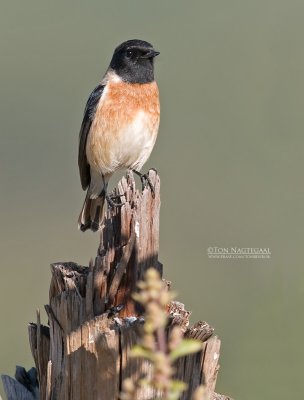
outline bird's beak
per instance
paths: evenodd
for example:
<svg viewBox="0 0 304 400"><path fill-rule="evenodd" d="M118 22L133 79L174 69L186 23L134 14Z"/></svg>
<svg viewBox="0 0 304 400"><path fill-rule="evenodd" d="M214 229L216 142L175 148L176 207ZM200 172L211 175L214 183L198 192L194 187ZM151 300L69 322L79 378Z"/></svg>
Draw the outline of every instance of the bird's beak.
<svg viewBox="0 0 304 400"><path fill-rule="evenodd" d="M160 54L160 52L156 51L153 49L150 50L145 54L140 57L142 58L153 58Z"/></svg>

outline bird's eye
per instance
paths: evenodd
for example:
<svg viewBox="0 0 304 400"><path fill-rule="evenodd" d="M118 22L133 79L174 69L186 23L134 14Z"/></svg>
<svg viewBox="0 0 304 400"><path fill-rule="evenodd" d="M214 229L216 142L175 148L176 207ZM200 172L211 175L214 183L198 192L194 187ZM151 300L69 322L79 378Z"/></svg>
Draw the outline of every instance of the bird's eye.
<svg viewBox="0 0 304 400"><path fill-rule="evenodd" d="M131 51L127 51L126 56L129 58L131 58L133 54L134 53L130 50Z"/></svg>

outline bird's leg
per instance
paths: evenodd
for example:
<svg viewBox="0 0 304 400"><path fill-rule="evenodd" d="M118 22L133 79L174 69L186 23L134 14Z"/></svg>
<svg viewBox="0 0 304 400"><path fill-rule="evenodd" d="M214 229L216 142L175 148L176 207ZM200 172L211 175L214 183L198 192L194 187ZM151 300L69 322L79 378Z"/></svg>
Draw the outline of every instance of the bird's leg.
<svg viewBox="0 0 304 400"><path fill-rule="evenodd" d="M116 195L110 196L107 191L107 189L108 183L104 183L104 186L100 194L100 197L105 197L105 198L110 206L111 207L113 208L118 207L122 207L123 204L121 203L117 203L113 200L119 199L124 195Z"/></svg>
<svg viewBox="0 0 304 400"><path fill-rule="evenodd" d="M142 184L142 190L143 190L148 186L149 186L151 191L152 197L153 198L155 198L155 191L154 186L151 181L148 175L148 174L149 173L143 174L141 172L134 170L132 170L135 174L139 176Z"/></svg>
<svg viewBox="0 0 304 400"><path fill-rule="evenodd" d="M123 203L117 203L113 200L115 200L123 196L124 195L110 196L106 191L105 193L105 197L109 205L113 208L118 207L122 207L123 205Z"/></svg>

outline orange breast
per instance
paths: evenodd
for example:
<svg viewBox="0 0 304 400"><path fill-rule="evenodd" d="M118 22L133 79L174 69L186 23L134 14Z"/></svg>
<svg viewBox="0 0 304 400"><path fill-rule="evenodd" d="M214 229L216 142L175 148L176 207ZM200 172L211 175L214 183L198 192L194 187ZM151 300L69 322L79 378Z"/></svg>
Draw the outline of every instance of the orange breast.
<svg viewBox="0 0 304 400"><path fill-rule="evenodd" d="M109 81L106 86L105 91L98 105L88 138L87 143L87 155L90 165L95 169L104 173L109 173L117 169L129 166L119 165L123 161L119 159L119 146L126 142L123 136L129 134L128 126L131 126L137 115L141 112L146 115L145 135L151 136L151 141L154 145L158 129L160 112L158 88L156 82L145 84L131 84L123 82L113 82Z"/></svg>
<svg viewBox="0 0 304 400"><path fill-rule="evenodd" d="M105 101L101 102L101 106L97 111L96 120L102 119L103 123L108 123L110 129L111 124L122 126L131 122L132 122L136 114L141 110L151 115L151 123L155 119L159 119L159 97L158 88L156 82L145 84L133 84L122 82L109 82L107 86L107 92L105 97Z"/></svg>

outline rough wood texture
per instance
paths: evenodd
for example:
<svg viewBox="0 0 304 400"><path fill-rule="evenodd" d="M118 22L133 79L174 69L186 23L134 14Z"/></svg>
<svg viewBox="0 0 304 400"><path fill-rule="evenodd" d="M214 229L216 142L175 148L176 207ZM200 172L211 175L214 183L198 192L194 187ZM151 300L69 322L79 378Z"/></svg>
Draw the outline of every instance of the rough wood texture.
<svg viewBox="0 0 304 400"><path fill-rule="evenodd" d="M32 354L37 368L38 378L41 387L46 387L47 383L47 374L44 372L47 371L47 367L49 359L50 345L50 340L49 327L41 325L40 320L40 314L41 313L37 312L37 324L29 324L28 328L29 338L31 349ZM45 396L39 396L42 400L46 398Z"/></svg>
<svg viewBox="0 0 304 400"><path fill-rule="evenodd" d="M155 196L153 200L150 189L145 189L142 193L136 189L132 174L120 181L116 194L121 195L122 207L107 212L96 259L87 268L71 262L55 263L51 265L52 277L49 295L49 303L46 307L49 320L49 329L40 325L39 314L37 324L29 325L29 333L32 351L37 368L40 384L40 400L117 400L120 392L122 381L128 377L135 378L151 374L151 367L148 361L129 357L131 347L137 343L142 327L141 308L131 299L131 293L136 290L136 282L143 277L146 269L153 266L162 274L162 265L158 260L159 238L160 182L156 171L150 171L149 176L155 187ZM214 391L218 367L218 359L220 343L218 337L211 337L214 329L204 322L200 322L189 328L189 312L185 310L182 303L172 302L168 308L170 325L178 324L182 326L185 336L196 338L204 342L203 351L183 358L176 363L176 376L189 384L189 390L183 395L182 400L188 400L196 387L203 382L216 400ZM155 399L156 394L150 389L144 388L135 400ZM169 290L170 282L166 282Z"/></svg>

